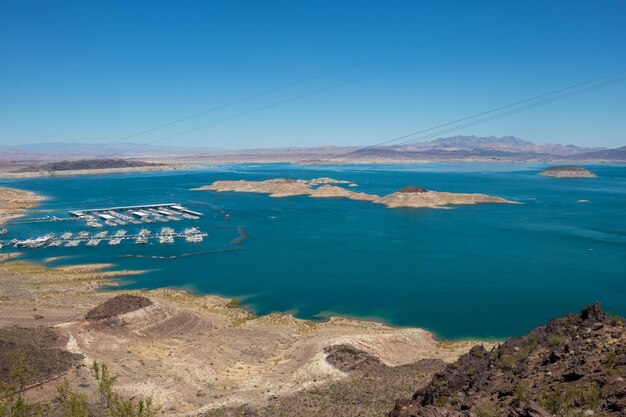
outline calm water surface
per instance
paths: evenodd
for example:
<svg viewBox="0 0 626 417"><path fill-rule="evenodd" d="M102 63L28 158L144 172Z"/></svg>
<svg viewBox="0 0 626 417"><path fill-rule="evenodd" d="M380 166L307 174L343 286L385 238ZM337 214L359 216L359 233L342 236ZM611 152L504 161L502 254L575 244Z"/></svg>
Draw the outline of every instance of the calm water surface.
<svg viewBox="0 0 626 417"><path fill-rule="evenodd" d="M201 246L181 242L171 246L155 244L140 247L128 242L114 248L103 243L97 247L27 249L24 258L36 260L68 255L51 265L100 262L113 262L120 268L148 269L152 271L123 282L122 288L180 287L199 292L241 297L245 305L259 314L290 311L300 318L319 319L336 314L381 320L397 325L424 327L446 338L501 337L521 334L556 315L577 311L586 304L599 299L607 310L626 316L626 167L613 165L587 166L599 174L597 179L558 180L535 175L545 166L521 164L441 164L303 168L283 164L238 165L198 171L42 179L0 180L1 185L31 190L49 197L39 208L49 213L33 213L29 218L50 214L66 217L69 209L169 202L178 202L207 215L198 222L167 223L178 230L195 224L211 234ZM461 206L450 209L389 209L377 204L339 199L312 199L307 197L271 198L267 195L189 191L219 179L313 178L326 175L360 184L355 190L383 195L410 184L441 191L485 193L519 201L525 204ZM11 237L24 238L54 232L86 230L79 222L9 224ZM178 259L160 260L117 257L132 254L165 256L238 247L241 251L208 253ZM229 242L238 236L234 226L244 226L249 238L236 247ZM228 224L213 207L221 207L232 214ZM128 226L129 233L142 227ZM157 231L161 223L148 227Z"/></svg>

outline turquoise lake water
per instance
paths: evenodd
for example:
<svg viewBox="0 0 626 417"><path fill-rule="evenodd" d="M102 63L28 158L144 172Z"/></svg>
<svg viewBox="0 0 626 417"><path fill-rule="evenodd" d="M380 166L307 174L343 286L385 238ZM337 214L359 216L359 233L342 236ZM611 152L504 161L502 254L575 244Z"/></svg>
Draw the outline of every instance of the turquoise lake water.
<svg viewBox="0 0 626 417"><path fill-rule="evenodd" d="M384 321L395 325L424 327L445 338L518 336L553 317L580 310L585 305L598 299L608 311L626 316L626 165L587 165L600 176L595 179L555 179L536 176L545 165L475 163L371 166L299 167L285 164L235 165L214 169L160 173L15 180L0 180L0 185L35 191L50 198L37 208L52 212L31 214L29 218L52 214L67 218L67 210L151 203L178 202L207 215L199 221L171 222L166 225L179 229L197 225L210 234L203 244L137 245L128 241L114 248L103 243L97 247L24 249L25 259L40 260L51 257L69 256L50 265L102 262L116 263L119 268L150 269L149 273L123 281L122 288L180 287L199 292L238 297L256 313L291 312L300 318L321 319L334 314ZM360 184L353 190L383 195L412 184L434 190L485 193L519 201L523 205L490 205L460 206L449 209L388 209L381 205L342 199L314 199L303 196L276 199L260 194L222 193L188 190L221 179L259 180L280 177L307 179L324 176L347 180ZM82 222L9 223L10 237L25 238L55 232L87 230ZM240 247L241 251L209 253L175 259L117 258L129 254L164 256ZM243 226L249 238L237 246L230 243L238 236L235 226ZM213 207L222 207L232 215L229 223ZM143 226L123 227L133 233ZM147 227L156 230L164 224L156 223Z"/></svg>

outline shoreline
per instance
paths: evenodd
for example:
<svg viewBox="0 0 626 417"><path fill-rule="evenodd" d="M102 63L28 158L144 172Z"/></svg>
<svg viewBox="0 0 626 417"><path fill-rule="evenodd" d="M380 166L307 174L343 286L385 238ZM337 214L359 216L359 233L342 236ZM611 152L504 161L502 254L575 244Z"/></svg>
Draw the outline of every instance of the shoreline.
<svg viewBox="0 0 626 417"><path fill-rule="evenodd" d="M23 216L27 211L37 206L39 202L46 200L47 197L39 195L33 192L19 189L4 187L0 187L0 226L9 221Z"/></svg>
<svg viewBox="0 0 626 417"><path fill-rule="evenodd" d="M3 301L0 305L0 326L51 327L68 339L67 351L84 355L88 364L92 360L107 362L119 379L120 394L151 396L169 410L168 415L195 415L199 412L246 405L254 407L266 405L268 396L289 397L296 393L350 380L349 374L333 367L326 360L326 348L342 345L351 346L377 358L385 366L399 369L424 359L452 362L478 343L490 348L496 343L473 340L452 341L437 338L433 333L420 328L391 326L377 321L331 316L321 321L299 319L288 313L273 313L257 317L233 299L216 295L203 295L180 289L162 288L150 290L116 290L110 285L125 277L146 271L106 271L113 265L101 264L49 267L39 263L12 259L0 264L0 280L3 290ZM129 294L148 298L152 305L101 323L93 323L83 317L91 309L120 294ZM86 379L87 368L69 372L66 376L72 380ZM50 389L50 383L31 393L35 397ZM186 370L193 365L194 372Z"/></svg>

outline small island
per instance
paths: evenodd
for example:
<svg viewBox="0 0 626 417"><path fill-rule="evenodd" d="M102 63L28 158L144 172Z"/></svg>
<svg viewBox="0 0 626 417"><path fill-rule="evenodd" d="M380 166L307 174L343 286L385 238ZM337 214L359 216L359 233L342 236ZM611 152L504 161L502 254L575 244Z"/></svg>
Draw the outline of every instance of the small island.
<svg viewBox="0 0 626 417"><path fill-rule="evenodd" d="M372 194L354 192L345 188L330 184L350 184L349 182L336 180L329 178L322 178L310 180L299 180L278 178L261 181L249 181L245 180L233 181L216 181L212 185L200 187L194 190L208 190L220 192L245 192L270 194L271 197L287 197L301 195L307 195L314 198L344 198L381 204L391 208L409 207L416 208L437 208L450 205L463 205L485 203L508 204L519 204L519 203L501 198L483 194L430 191L418 186L407 186L398 191L383 197Z"/></svg>
<svg viewBox="0 0 626 417"><path fill-rule="evenodd" d="M539 175L548 177L559 178L593 178L598 176L591 171L585 168L579 166L571 165L565 165L563 166L556 166L550 167L540 172Z"/></svg>
<svg viewBox="0 0 626 417"><path fill-rule="evenodd" d="M519 203L498 197L490 196L485 194L469 193L459 193L430 191L418 186L407 186L394 193L387 195L376 202L386 205L388 208L399 208L403 207L414 208L434 208L452 205L463 205L487 203L498 204L519 204Z"/></svg>

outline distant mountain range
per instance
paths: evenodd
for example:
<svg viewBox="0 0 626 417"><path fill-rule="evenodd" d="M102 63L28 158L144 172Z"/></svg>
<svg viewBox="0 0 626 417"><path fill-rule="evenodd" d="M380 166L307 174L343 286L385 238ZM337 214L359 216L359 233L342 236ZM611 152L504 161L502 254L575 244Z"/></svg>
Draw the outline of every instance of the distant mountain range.
<svg viewBox="0 0 626 417"><path fill-rule="evenodd" d="M572 155L587 152L606 150L606 148L598 148L580 147L573 145L548 144L544 145L539 145L511 136L499 137L455 136L454 137L442 138L397 148L406 150L429 149L454 150L465 150L469 151L482 150L502 151L511 152L532 152L541 154L564 155Z"/></svg>
<svg viewBox="0 0 626 417"><path fill-rule="evenodd" d="M501 137L456 136L424 142L404 145L358 149L352 152L347 158L352 158L363 161L369 159L374 160L378 159L403 161L412 160L435 160L439 161L454 160L489 160L522 161L626 161L626 147L615 149L610 149L599 147L581 147L573 145L550 144L540 145L511 136Z"/></svg>
<svg viewBox="0 0 626 417"><path fill-rule="evenodd" d="M537 144L511 136L500 137L454 136L429 141L400 145L377 147L337 147L333 146L274 148L235 150L225 150L209 147L191 147L135 144L129 143L112 144L46 143L11 146L0 146L0 160L23 162L52 162L62 160L119 158L148 160L152 159L187 162L287 162L328 161L332 163L354 162L461 161L593 161L622 162L626 161L626 147L611 149L600 147L583 147L572 145L550 144Z"/></svg>

